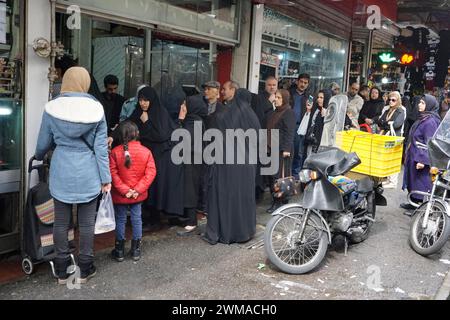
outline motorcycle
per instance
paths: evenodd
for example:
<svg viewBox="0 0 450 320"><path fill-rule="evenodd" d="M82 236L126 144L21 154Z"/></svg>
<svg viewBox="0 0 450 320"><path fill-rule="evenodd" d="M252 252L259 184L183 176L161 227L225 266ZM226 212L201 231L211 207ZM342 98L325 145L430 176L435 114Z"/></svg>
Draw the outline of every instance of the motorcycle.
<svg viewBox="0 0 450 320"><path fill-rule="evenodd" d="M450 237L450 207L449 203L450 199L449 195L450 187L450 114L448 114L441 123L432 139L428 143L428 145L419 144L418 147L427 150L430 158L431 166L430 172L433 183L431 193L416 191L411 191L408 197L409 203L417 208L412 215L412 221L410 229L409 243L412 249L420 255L427 256L438 252L446 243ZM418 195L424 197L423 203L419 205L412 201L412 195Z"/></svg>
<svg viewBox="0 0 450 320"><path fill-rule="evenodd" d="M305 185L302 201L284 206L273 213L273 217L267 225L264 237L265 251L270 261L283 272L291 274L303 274L314 270L322 261L326 254L328 247L338 236L344 238L346 251L348 243L354 244L362 242L368 238L371 227L375 221L376 205L387 205L386 199L382 196L383 190L380 183L376 183L369 177L365 177L359 180L350 179L343 176L362 162L355 153L347 153L335 147L323 147L318 153L310 155L305 162L304 168L300 173L300 182Z"/></svg>

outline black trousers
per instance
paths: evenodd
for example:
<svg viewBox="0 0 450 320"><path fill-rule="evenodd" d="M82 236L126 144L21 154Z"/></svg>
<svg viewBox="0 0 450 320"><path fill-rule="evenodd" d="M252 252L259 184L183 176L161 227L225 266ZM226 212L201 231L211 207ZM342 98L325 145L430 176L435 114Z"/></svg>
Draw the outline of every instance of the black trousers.
<svg viewBox="0 0 450 320"><path fill-rule="evenodd" d="M91 263L94 258L94 237L96 213L98 199L97 198L88 203L77 204L78 212L79 238L79 261L83 263ZM68 234L72 219L72 210L73 204L69 204L61 202L55 199L54 201L55 207L54 238L54 242L56 255L56 259L65 260L69 259L70 252Z"/></svg>

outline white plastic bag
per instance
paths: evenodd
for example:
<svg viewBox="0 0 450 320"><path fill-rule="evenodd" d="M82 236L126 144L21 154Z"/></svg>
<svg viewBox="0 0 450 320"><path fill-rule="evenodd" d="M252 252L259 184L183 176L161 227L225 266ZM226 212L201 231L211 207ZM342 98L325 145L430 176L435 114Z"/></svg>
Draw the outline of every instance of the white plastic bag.
<svg viewBox="0 0 450 320"><path fill-rule="evenodd" d="M95 227L95 234L101 234L110 232L115 230L116 226L115 221L115 216L113 203L111 193L109 192L103 194L99 207L97 214L96 222Z"/></svg>

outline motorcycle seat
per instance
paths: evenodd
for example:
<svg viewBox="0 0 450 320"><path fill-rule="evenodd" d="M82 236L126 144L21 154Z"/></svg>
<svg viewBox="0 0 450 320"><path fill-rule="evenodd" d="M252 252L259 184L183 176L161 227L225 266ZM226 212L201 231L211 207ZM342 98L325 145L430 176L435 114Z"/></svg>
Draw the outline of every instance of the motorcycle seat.
<svg viewBox="0 0 450 320"><path fill-rule="evenodd" d="M359 193L368 193L373 191L374 187L374 183L372 179L368 177L364 177L364 178L357 180L356 181L356 191Z"/></svg>

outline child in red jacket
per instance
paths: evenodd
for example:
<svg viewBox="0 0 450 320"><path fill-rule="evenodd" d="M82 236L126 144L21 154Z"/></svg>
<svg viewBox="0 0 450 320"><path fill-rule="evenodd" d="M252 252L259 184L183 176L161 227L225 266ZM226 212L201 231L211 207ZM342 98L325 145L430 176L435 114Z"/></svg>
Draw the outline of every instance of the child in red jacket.
<svg viewBox="0 0 450 320"><path fill-rule="evenodd" d="M124 259L125 229L128 208L130 210L133 235L130 253L134 261L138 261L141 256L142 225L141 208L142 202L146 200L148 196L148 190L156 175L156 169L154 160L151 151L142 145L138 140L139 134L138 128L132 121L126 121L119 126L119 138L121 145L113 149L110 155L110 167L112 179L112 196L115 210L116 224L116 237L115 248L112 252L112 257L121 263Z"/></svg>

